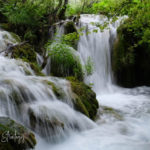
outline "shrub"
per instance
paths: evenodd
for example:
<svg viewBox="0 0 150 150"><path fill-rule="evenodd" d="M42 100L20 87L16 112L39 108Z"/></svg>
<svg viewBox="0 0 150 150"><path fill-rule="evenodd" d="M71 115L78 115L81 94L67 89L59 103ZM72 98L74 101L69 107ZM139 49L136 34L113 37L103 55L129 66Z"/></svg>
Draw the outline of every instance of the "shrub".
<svg viewBox="0 0 150 150"><path fill-rule="evenodd" d="M72 48L65 44L59 43L54 43L48 46L47 47L48 53L51 59L51 72L53 75L61 77L74 76L78 79L81 80L83 80L83 75L82 66L80 62L80 60L76 53L75 53L76 51Z"/></svg>

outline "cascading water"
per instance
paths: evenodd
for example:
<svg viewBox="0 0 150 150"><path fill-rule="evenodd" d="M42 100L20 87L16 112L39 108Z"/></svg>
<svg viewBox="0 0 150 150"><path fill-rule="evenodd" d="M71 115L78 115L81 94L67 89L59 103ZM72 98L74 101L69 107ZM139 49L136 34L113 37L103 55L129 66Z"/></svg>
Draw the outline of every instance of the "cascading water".
<svg viewBox="0 0 150 150"><path fill-rule="evenodd" d="M70 88L67 87L69 83L65 80L52 77L39 77L35 76L29 65L19 60L10 59L2 56L0 56L0 72L1 76L0 83L0 115L9 116L14 119L21 122L32 129L38 134L46 136L51 143L46 142L40 137L38 137L38 142L35 150L112 150L150 150L150 87L140 87L132 89L124 89L113 85L111 67L111 47L116 34L117 25L113 25L110 25L110 29L103 30L105 32L92 33L88 35L84 34L80 39L78 44L78 48L83 64L85 64L88 57L90 56L94 63L94 72L92 76L84 78L86 83L93 83L93 88L97 94L97 97L101 106L99 110L96 124L87 118L74 110L70 98ZM82 26L86 26L88 29L97 27L90 25L90 22L96 22L103 21L104 18L92 15L81 15L80 24ZM47 83L51 83L51 82L56 84L60 88L61 88L65 96L62 102L57 98L51 87ZM6 44L0 31L0 42L4 44L3 48L6 48ZM35 119L36 117L36 123L41 122L40 126L34 124ZM39 64L43 60L39 56ZM49 118L50 122L49 124L45 118ZM53 133L54 137L50 136L53 128ZM57 126L54 131L53 125ZM12 40L11 35L8 40ZM52 125L52 128L47 127ZM65 124L61 125L63 121ZM1 47L0 50L4 50Z"/></svg>
<svg viewBox="0 0 150 150"><path fill-rule="evenodd" d="M77 133L73 133L67 140L56 145L52 145L50 146L45 143L40 143L40 146L37 147L38 150L42 149L61 150L119 150L150 150L150 92L150 87L140 87L132 89L127 89L121 88L115 85L113 80L111 68L111 51L112 45L116 36L116 30L119 25L121 20L109 25L109 29L105 29L104 32L100 32L87 34L86 33L88 30L99 29L91 24L91 22L103 22L106 18L102 16L88 15L81 15L79 27L86 27L86 31L84 33L80 38L78 45L78 50L80 54L81 60L83 65L85 65L88 58L90 56L94 64L94 71L93 75L85 77L86 84L93 83L93 88L97 95L97 99L98 99L101 106L99 110L98 117L95 128Z"/></svg>
<svg viewBox="0 0 150 150"><path fill-rule="evenodd" d="M92 121L83 115L73 109L72 97L72 93L69 82L63 79L52 77L39 77L35 75L33 70L31 69L29 64L21 61L22 60L17 60L8 58L1 55L0 58L0 76L1 74L0 83L0 116L7 116L22 123L43 137L47 140L51 142L57 142L60 140L62 140L70 135L70 133L84 130L89 129L94 127L96 125ZM3 45L0 50L1 52L7 48L7 44L12 43L10 44L15 44L16 42L11 36L8 32L0 31L0 40ZM53 89L54 88L60 90L62 95L60 99L57 97ZM5 41L5 36L7 36L7 41Z"/></svg>
<svg viewBox="0 0 150 150"><path fill-rule="evenodd" d="M83 65L87 63L86 62L90 56L94 66L94 71L92 75L90 76L85 77L85 82L88 83L93 83L94 85L93 89L98 93L100 92L104 93L109 91L112 84L112 80L111 61L111 50L114 40L116 36L116 30L119 24L120 24L121 18L116 22L114 24L110 24L109 27L109 29L105 29L102 33L98 27L92 25L92 23L94 23L103 24L106 20L107 22L107 18L101 15L81 15L79 28L84 27L85 27L84 35L80 37L79 43L78 46L78 50L81 56L82 61ZM92 32L95 30L97 30L96 32ZM87 32L90 32L90 34L87 34Z"/></svg>

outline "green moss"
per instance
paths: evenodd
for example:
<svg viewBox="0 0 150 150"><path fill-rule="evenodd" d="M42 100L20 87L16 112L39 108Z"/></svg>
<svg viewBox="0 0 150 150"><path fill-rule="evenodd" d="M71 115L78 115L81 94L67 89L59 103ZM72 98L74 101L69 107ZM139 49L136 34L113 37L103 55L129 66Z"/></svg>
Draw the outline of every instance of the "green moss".
<svg viewBox="0 0 150 150"><path fill-rule="evenodd" d="M29 63L31 67L34 71L36 74L36 75L43 76L45 75L41 72L41 69L38 65L36 61L36 54L34 48L29 44L27 43L20 46L21 45L19 45L12 48L12 58L18 59L18 58L23 60L24 61ZM31 74L28 72L27 72L27 73Z"/></svg>
<svg viewBox="0 0 150 150"><path fill-rule="evenodd" d="M45 76L41 71L41 69L37 63L33 63L29 62L29 63L31 67L34 71L37 76Z"/></svg>
<svg viewBox="0 0 150 150"><path fill-rule="evenodd" d="M89 113L87 109L80 98L77 96L76 96L75 100L73 100L75 103L75 109L81 112L87 116L87 117L91 117L89 115Z"/></svg>
<svg viewBox="0 0 150 150"><path fill-rule="evenodd" d="M0 139L1 141L5 139L2 138L4 135L5 134L9 133L11 136L15 136L16 135L20 136L20 142L19 139L8 139L8 141L6 142L0 142L0 149L3 150L17 150L15 149L21 150L25 150L30 148L34 148L34 147L36 144L36 140L34 134L32 133L27 129L23 126L8 118L4 117L0 117Z"/></svg>
<svg viewBox="0 0 150 150"><path fill-rule="evenodd" d="M135 69L135 62L136 52L133 46L134 44L133 38L132 35L132 31L128 30L128 25L127 27L128 22L129 21L127 21L118 28L118 37L114 45L112 59L112 67L115 75L117 79L119 85L123 85L127 87L129 87L134 84L135 84Z"/></svg>
<svg viewBox="0 0 150 150"><path fill-rule="evenodd" d="M2 29L9 31L10 31L11 25L8 23L1 23L0 25Z"/></svg>
<svg viewBox="0 0 150 150"><path fill-rule="evenodd" d="M65 95L62 90L63 89L61 89L54 84L54 83L50 81L45 80L42 82L46 83L46 84L51 86L54 93L57 97L57 98L62 99L63 99L64 95Z"/></svg>
<svg viewBox="0 0 150 150"><path fill-rule="evenodd" d="M123 120L123 118L119 113L118 111L110 107L105 106L101 106L101 110L100 113L103 114L108 114L117 119L118 120Z"/></svg>
<svg viewBox="0 0 150 150"><path fill-rule="evenodd" d="M90 87L82 82L79 81L73 77L69 77L66 79L70 80L71 86L73 93L75 93L75 97L74 102L75 108L89 117L94 120L96 116L98 107L99 107L98 102L96 99L96 94L92 91L91 87Z"/></svg>
<svg viewBox="0 0 150 150"><path fill-rule="evenodd" d="M25 61L30 62L36 62L36 54L34 49L30 44L26 43L27 44L24 44L20 46L19 45L13 48L12 51L12 57L15 58L19 58Z"/></svg>
<svg viewBox="0 0 150 150"><path fill-rule="evenodd" d="M18 43L21 42L21 38L16 34L12 32L10 32L10 33L14 40L15 39Z"/></svg>

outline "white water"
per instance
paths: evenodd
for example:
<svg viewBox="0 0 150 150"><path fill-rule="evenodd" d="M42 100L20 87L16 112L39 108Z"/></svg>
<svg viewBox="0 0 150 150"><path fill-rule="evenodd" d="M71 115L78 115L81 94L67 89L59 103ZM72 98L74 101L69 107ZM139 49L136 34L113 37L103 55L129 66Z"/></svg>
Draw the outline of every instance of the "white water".
<svg viewBox="0 0 150 150"><path fill-rule="evenodd" d="M28 63L23 62L20 60L11 59L0 55L0 112L0 116L8 116L15 120L16 120L28 127L34 130L36 133L41 135L51 142L55 142L66 138L73 132L77 132L86 130L94 127L96 125L92 121L80 113L75 111L73 108L72 97L72 92L70 87L70 83L66 80L53 77L39 77L35 75L33 70L30 67ZM0 31L0 41L2 41L3 46L0 51L6 50L7 44L12 42L13 40L10 34L7 32ZM57 98L57 97L53 91L50 82L54 83L57 89L61 91L62 95L63 95L61 99ZM4 34L8 35L7 39L7 43L5 41ZM35 122L35 126L31 125ZM49 123L46 121L49 120ZM34 121L33 119L37 119Z"/></svg>
<svg viewBox="0 0 150 150"><path fill-rule="evenodd" d="M116 29L119 24L120 20L111 26L110 24L110 29L103 31L105 32L92 33L87 35L85 34L81 37L78 46L78 50L81 56L82 63L85 64L88 57L90 56L94 63L94 72L92 76L84 78L87 84L94 83L93 88L97 94L97 98L99 101L100 106L105 106L110 107L114 109L113 111L104 111L103 108L100 108L97 119L95 128L78 133L74 133L66 140L58 144L49 146L49 145L43 142L40 143L37 148L38 150L42 149L47 150L136 150L150 150L150 87L142 87L131 89L126 89L118 87L114 84L111 68L111 50L112 44L116 36ZM95 29L89 22L103 22L104 18L102 17L91 15L82 15L80 21L81 27L86 26L86 28L90 30Z"/></svg>
<svg viewBox="0 0 150 150"><path fill-rule="evenodd" d="M58 126L57 131L53 139L50 135L49 131L46 127L40 128L45 134L54 140L54 143L49 143L37 136L38 142L35 150L136 150L150 150L150 87L142 87L131 89L126 89L118 87L113 84L111 66L111 44L116 35L116 31L117 25L111 26L110 25L110 30L103 31L105 32L92 33L87 36L83 35L79 42L79 52L81 56L83 65L88 57L91 56L95 65L95 70L93 75L85 78L85 82L90 83L94 83L93 89L96 91L100 106L101 106L98 115L96 123L91 121L79 113L73 110L69 92L68 82L62 79L47 77L37 77L27 64L20 61L6 58L2 56L0 58L0 72L1 76L0 83L1 84L0 91L0 114L10 116L14 119L18 120L28 126L29 126L29 117L27 113L30 108L37 116L46 117L53 120L55 118L65 123L65 130L61 130ZM66 96L64 99L65 103L58 100L50 87L45 84L45 80L52 81L61 88L62 88ZM16 104L12 104L11 93L14 90L21 94L21 89L24 90L25 95L20 95L21 100L24 102L21 108L21 112L16 112L20 110L14 108ZM83 15L80 20L81 26L85 25L89 28L93 28L89 23L95 21L102 21L100 17L92 15ZM108 111L104 110L104 106L111 107L115 110ZM80 129L75 130L76 125ZM30 75L26 74L30 71ZM35 131L39 131L37 128Z"/></svg>

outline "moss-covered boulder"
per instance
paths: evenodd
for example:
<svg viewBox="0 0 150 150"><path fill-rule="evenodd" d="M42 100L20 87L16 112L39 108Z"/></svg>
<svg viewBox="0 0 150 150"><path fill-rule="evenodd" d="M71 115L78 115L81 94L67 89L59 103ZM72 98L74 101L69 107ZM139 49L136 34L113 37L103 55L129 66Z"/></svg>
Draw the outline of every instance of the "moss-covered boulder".
<svg viewBox="0 0 150 150"><path fill-rule="evenodd" d="M84 114L93 120L96 118L97 111L99 106L98 102L96 98L96 94L92 91L91 87L82 82L81 82L77 80L73 77L69 77L67 78L70 82L73 94L73 102L76 110L77 110Z"/></svg>
<svg viewBox="0 0 150 150"><path fill-rule="evenodd" d="M65 97L65 93L63 92L62 88L58 87L55 83L47 80L44 80L43 83L47 84L49 87L50 85L55 95L58 99L63 99Z"/></svg>
<svg viewBox="0 0 150 150"><path fill-rule="evenodd" d="M149 46L145 44L141 44L137 45L136 43L138 43L139 39L136 39L138 38L134 36L136 32L133 28L130 28L130 22L133 20L127 19L118 29L118 36L116 41L114 45L112 57L112 66L114 73L114 74L119 85L126 87L131 87L145 85L150 85L150 77L149 79L150 73L149 65L150 63L150 50Z"/></svg>
<svg viewBox="0 0 150 150"><path fill-rule="evenodd" d="M22 45L17 44L19 45L14 47L13 46L12 53L12 57L15 58L19 58L25 61L32 62L36 62L36 54L33 48L30 44L26 43Z"/></svg>
<svg viewBox="0 0 150 150"><path fill-rule="evenodd" d="M12 51L11 57L17 59L21 59L26 62L28 62L33 70L35 71L36 75L44 76L43 75L41 71L41 69L38 65L36 61L36 54L34 49L33 46L29 45L31 44L26 43L24 44L19 44L13 47L12 47L11 51Z"/></svg>
<svg viewBox="0 0 150 150"><path fill-rule="evenodd" d="M40 112L37 114L31 109L28 110L30 126L33 131L34 131L45 139L52 142L54 139L55 141L55 135L56 137L59 131L63 131L61 132L63 132L64 128L64 123L59 120L56 118L55 117L51 118L49 117L47 113L48 109L47 107L41 106L39 110ZM59 130L58 132L58 128Z"/></svg>
<svg viewBox="0 0 150 150"><path fill-rule="evenodd" d="M36 140L34 134L27 129L23 126L8 118L4 117L0 117L0 149L3 150L21 150L32 149L34 148L36 144Z"/></svg>

